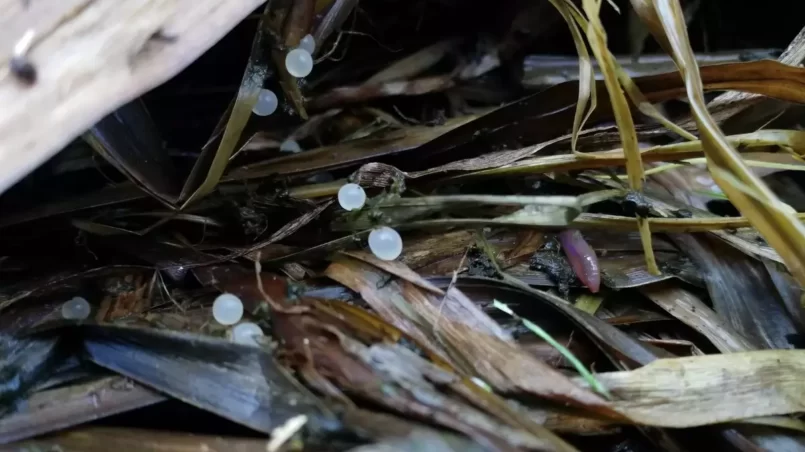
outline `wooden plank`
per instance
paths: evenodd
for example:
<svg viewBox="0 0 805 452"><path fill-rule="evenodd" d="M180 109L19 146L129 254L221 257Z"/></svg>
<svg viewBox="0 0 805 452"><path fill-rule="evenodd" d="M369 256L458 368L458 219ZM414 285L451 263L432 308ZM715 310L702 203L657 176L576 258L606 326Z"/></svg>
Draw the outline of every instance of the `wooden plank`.
<svg viewBox="0 0 805 452"><path fill-rule="evenodd" d="M49 158L106 114L176 75L220 39L241 20L261 4L261 0L0 0L0 105L0 192L5 190ZM31 86L22 83L10 73L9 64L14 45L29 28L36 33L28 59L37 69L37 81Z"/></svg>

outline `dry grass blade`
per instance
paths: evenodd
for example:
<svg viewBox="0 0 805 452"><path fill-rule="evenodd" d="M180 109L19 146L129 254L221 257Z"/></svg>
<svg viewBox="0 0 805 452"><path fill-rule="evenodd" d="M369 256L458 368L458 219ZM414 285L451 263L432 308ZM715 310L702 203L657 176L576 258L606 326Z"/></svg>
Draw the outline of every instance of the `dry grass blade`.
<svg viewBox="0 0 805 452"><path fill-rule="evenodd" d="M251 116L253 108L257 102L258 96L268 72L268 67L263 54L263 47L266 41L265 31L266 23L262 17L252 44L251 54L242 78L239 90L220 142L208 169L203 168L206 159L200 158L193 170L184 191L182 196L187 196L190 190L194 190L184 202L183 208L213 191L218 184L227 166L230 157L235 150L242 132ZM190 185L196 176L202 180L196 189ZM201 176L201 172L206 172L206 176ZM265 12L269 12L267 6Z"/></svg>
<svg viewBox="0 0 805 452"><path fill-rule="evenodd" d="M645 176L635 131L635 125L626 99L621 88L621 84L618 77L618 69L613 56L608 50L606 34L601 23L599 15L601 5L600 0L583 0L582 5L588 19L587 37L601 68L620 135L626 161L626 167L630 189L638 191L642 190L643 182ZM646 260L649 271L654 274L660 273L655 260L651 243L651 234L646 219L638 217L638 222Z"/></svg>
<svg viewBox="0 0 805 452"><path fill-rule="evenodd" d="M635 125L626 99L621 88L613 58L607 47L607 38L599 17L600 7L600 0L583 0L583 8L588 20L587 37L594 54L600 65L620 135L627 163L627 171L629 175L629 187L634 190L641 190L644 178L639 149L635 132Z"/></svg>
<svg viewBox="0 0 805 452"><path fill-rule="evenodd" d="M558 9L570 28L579 57L579 98L574 122L573 137L571 143L571 149L575 154L578 134L583 125L593 112L597 103L596 96L596 84L595 76L586 46L578 30L578 25L589 31L591 26L575 5L566 0L561 4L556 0L552 0L552 4ZM607 61L603 64L610 64L617 75L617 79L632 102L641 113L655 120L670 130L689 140L695 140L696 137L668 119L649 101L611 52L606 48ZM584 108L591 97L591 102L587 115L583 117ZM602 64L599 59L599 66Z"/></svg>
<svg viewBox="0 0 805 452"><path fill-rule="evenodd" d="M751 220L745 217L712 217L710 218L652 218L647 220L651 223L652 230L656 232L673 232L677 233L714 231L719 230L751 227ZM609 228L617 230L640 230L636 219L627 217L602 214L592 214L586 213L580 215L572 221L572 226L580 229L589 228ZM800 221L805 220L805 213L797 214Z"/></svg>
<svg viewBox="0 0 805 452"><path fill-rule="evenodd" d="M347 86L336 88L309 101L307 106L312 110L321 110L375 99L390 96L416 96L433 92L443 91L454 86L455 82L449 74L445 75L428 76L410 80L397 80L364 84L356 86Z"/></svg>
<svg viewBox="0 0 805 452"><path fill-rule="evenodd" d="M438 42L402 59L397 61L368 79L364 84L378 84L395 81L404 80L417 75L423 72L440 61L446 55L454 49L459 43L455 38Z"/></svg>
<svg viewBox="0 0 805 452"><path fill-rule="evenodd" d="M302 153L280 157L252 165L238 168L230 172L225 179L226 181L250 179L264 177L276 174L284 175L301 174L317 171L337 169L415 148L431 140L473 120L473 116L452 119L443 125L434 127L413 127L391 132L384 136L351 141L323 147Z"/></svg>
<svg viewBox="0 0 805 452"><path fill-rule="evenodd" d="M700 269L714 310L733 328L758 348L790 348L789 335L797 333L797 328L777 295L777 290L762 262L742 254L737 250L730 248L719 241L706 236L675 236L673 241L686 249L688 255Z"/></svg>
<svg viewBox="0 0 805 452"><path fill-rule="evenodd" d="M552 4L563 17L571 33L578 56L579 64L579 95L574 118L571 142L571 149L575 153L579 133L587 120L595 109L597 104L596 83L589 53L579 26L585 26L574 19L574 14L580 17L580 13L575 5L568 0L550 0Z"/></svg>
<svg viewBox="0 0 805 452"><path fill-rule="evenodd" d="M95 363L178 399L209 411L263 433L269 433L289 419L301 413L324 422L323 427L331 415L312 394L301 388L274 359L271 355L256 347L247 347L217 338L166 330L92 326L87 329L84 344L89 359ZM208 360L211 355L222 359L217 364ZM294 396L279 398L273 396L279 392ZM193 384L187 385L187 375L193 375Z"/></svg>
<svg viewBox="0 0 805 452"><path fill-rule="evenodd" d="M720 123L739 113L752 105L765 101L762 96L739 92L727 92L720 95L708 103L708 110L712 112L717 121ZM786 65L799 66L805 61L805 28L804 26L794 38L778 60Z"/></svg>
<svg viewBox="0 0 805 452"><path fill-rule="evenodd" d="M594 152L585 155L593 158L585 158L570 154L566 154L529 158L495 168L483 170L457 177L477 177L523 173L537 174L555 171L560 172L600 168L625 165L626 157L622 149L615 150ZM805 155L805 132L792 130L761 130L756 132L725 137L733 146L741 152L774 147L793 150L796 155ZM641 155L644 162L668 162L689 159L702 155L704 150L701 140L656 146L642 150Z"/></svg>
<svg viewBox="0 0 805 452"><path fill-rule="evenodd" d="M689 42L683 12L677 0L654 0L653 6L645 5L638 12L641 16L662 25L662 34L658 36L661 43L667 43L685 81L688 96L710 166L720 169L757 193L759 199L748 195L734 185L715 175L714 179L733 203L750 221L780 255L791 272L801 285L805 285L805 247L800 246L805 240L805 228L795 215L779 208L779 200L739 157L708 112L704 99L702 81ZM656 35L660 31L656 26L651 29Z"/></svg>
<svg viewBox="0 0 805 452"><path fill-rule="evenodd" d="M517 196L473 195L427 196L416 198L403 198L391 197L379 200L370 210L345 215L333 224L333 229L344 230L354 230L372 227L376 222L372 216L381 213L387 224L408 228L442 225L469 225L500 224L557 227L567 226L588 206L623 194L623 190L603 190L576 196ZM460 218L426 219L437 213L456 212L457 215L467 215L467 209L476 209L469 212L481 216L491 213L499 216L493 218ZM513 212L512 207L522 207Z"/></svg>

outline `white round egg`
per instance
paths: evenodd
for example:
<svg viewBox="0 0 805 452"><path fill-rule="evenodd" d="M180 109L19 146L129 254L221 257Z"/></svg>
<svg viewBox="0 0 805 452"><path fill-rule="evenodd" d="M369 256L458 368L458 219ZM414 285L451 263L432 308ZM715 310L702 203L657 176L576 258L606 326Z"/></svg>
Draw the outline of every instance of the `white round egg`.
<svg viewBox="0 0 805 452"><path fill-rule="evenodd" d="M262 116L267 116L272 114L278 109L278 99L276 95L273 91L262 88L258 95L257 103L255 105L252 110L255 115Z"/></svg>
<svg viewBox="0 0 805 452"><path fill-rule="evenodd" d="M305 35L300 41L298 48L306 51L311 55L314 53L316 46L315 40L313 36L309 34Z"/></svg>
<svg viewBox="0 0 805 452"><path fill-rule="evenodd" d="M244 310L242 302L239 297L229 293L223 293L216 298L213 304L212 312L215 320L222 325L232 325L240 321L243 315Z"/></svg>
<svg viewBox="0 0 805 452"><path fill-rule="evenodd" d="M280 144L280 152L297 153L302 151L301 147L298 142L292 139L287 139Z"/></svg>
<svg viewBox="0 0 805 452"><path fill-rule="evenodd" d="M297 48L290 51L286 56L285 62L286 68L289 74L297 78L304 78L312 72L313 64L313 60L311 54L307 51L301 48Z"/></svg>
<svg viewBox="0 0 805 452"><path fill-rule="evenodd" d="M401 254L403 245L401 237L397 231L389 227L384 226L375 229L371 231L368 240L369 247L371 251L377 258L388 261L396 259Z"/></svg>
<svg viewBox="0 0 805 452"><path fill-rule="evenodd" d="M362 208L366 201L366 193L360 185L352 183L348 183L341 187L338 192L338 201L342 208L349 211Z"/></svg>
<svg viewBox="0 0 805 452"><path fill-rule="evenodd" d="M91 312L91 307L88 301L82 297L75 297L62 304L61 310L62 318L70 320L83 320L88 318Z"/></svg>
<svg viewBox="0 0 805 452"><path fill-rule="evenodd" d="M263 336L264 334L262 330L257 324L250 322L241 322L232 329L232 340L237 343L247 345L259 345L256 338Z"/></svg>

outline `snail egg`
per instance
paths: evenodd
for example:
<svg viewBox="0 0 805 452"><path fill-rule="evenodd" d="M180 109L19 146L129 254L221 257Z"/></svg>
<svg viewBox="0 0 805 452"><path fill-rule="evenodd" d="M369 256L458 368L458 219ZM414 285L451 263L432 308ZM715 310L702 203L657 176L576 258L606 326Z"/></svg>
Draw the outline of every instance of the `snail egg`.
<svg viewBox="0 0 805 452"><path fill-rule="evenodd" d="M298 142L292 139L287 139L280 144L280 152L296 153L301 152L301 148Z"/></svg>
<svg viewBox="0 0 805 452"><path fill-rule="evenodd" d="M401 237L397 231L389 227L385 226L372 230L368 239L369 248L376 257L382 260L394 260L401 254L403 245Z"/></svg>
<svg viewBox="0 0 805 452"><path fill-rule="evenodd" d="M219 323L223 325L232 325L240 321L243 315L243 304L239 297L229 293L225 293L220 295L215 299L212 310L214 319Z"/></svg>
<svg viewBox="0 0 805 452"><path fill-rule="evenodd" d="M349 183L341 187L338 192L338 201L342 208L349 211L362 208L366 200L366 195L363 189L359 184Z"/></svg>
<svg viewBox="0 0 805 452"><path fill-rule="evenodd" d="M253 108L253 113L259 116L267 116L273 114L277 110L278 104L278 98L271 90L261 89L258 95L257 102Z"/></svg>
<svg viewBox="0 0 805 452"><path fill-rule="evenodd" d="M300 41L298 48L306 51L311 55L314 53L316 45L315 40L313 36L309 34L305 35Z"/></svg>
<svg viewBox="0 0 805 452"><path fill-rule="evenodd" d="M89 317L91 311L91 307L88 301L82 297L75 297L63 304L61 308L62 317L65 319L74 320L83 320Z"/></svg>
<svg viewBox="0 0 805 452"><path fill-rule="evenodd" d="M264 335L262 329L257 324L250 322L241 322L232 329L232 340L237 343L247 345L259 345L256 338Z"/></svg>
<svg viewBox="0 0 805 452"><path fill-rule="evenodd" d="M305 77L311 73L313 66L313 60L311 54L307 51L301 48L297 48L290 51L286 56L285 62L286 68L289 74L297 78L301 78Z"/></svg>

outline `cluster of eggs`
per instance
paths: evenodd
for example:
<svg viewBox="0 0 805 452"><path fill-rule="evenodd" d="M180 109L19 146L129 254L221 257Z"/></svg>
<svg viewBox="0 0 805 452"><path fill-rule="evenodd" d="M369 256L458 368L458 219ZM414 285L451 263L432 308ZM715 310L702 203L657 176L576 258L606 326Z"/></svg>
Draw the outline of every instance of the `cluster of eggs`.
<svg viewBox="0 0 805 452"><path fill-rule="evenodd" d="M286 69L289 74L297 78L304 78L312 72L314 62L312 56L315 49L315 39L308 33L300 42L298 47L290 51L286 54L285 63ZM275 93L267 89L261 89L256 103L252 110L255 115L262 116L267 116L273 114L278 107L278 99ZM302 151L299 145L294 139L286 139L280 146L280 152L296 153Z"/></svg>
<svg viewBox="0 0 805 452"><path fill-rule="evenodd" d="M383 226L375 229L371 232L368 239L370 250L379 258L383 260L394 260L402 253L402 239L395 229ZM314 37L308 34L300 41L299 46L286 54L285 63L286 69L290 75L299 78L305 77L311 73L314 64L312 56L316 45ZM364 191L359 185L350 183L342 186L338 193L338 200L341 206L348 211L362 208L366 200L366 195ZM258 100L253 109L254 114L266 116L274 113L278 106L277 96L270 90L262 89L258 96ZM288 139L280 144L280 152L296 153L301 151L299 144L293 139Z"/></svg>
<svg viewBox="0 0 805 452"><path fill-rule="evenodd" d="M240 322L244 312L243 304L239 297L229 293L223 293L217 297L213 304L212 312L215 320L219 323L226 326L236 325L231 329L231 337L233 342L249 345L259 345L256 338L264 335L263 331L257 324L250 322ZM91 306L85 298L76 296L61 305L61 316L67 320L86 320L91 313Z"/></svg>
<svg viewBox="0 0 805 452"><path fill-rule="evenodd" d="M369 248L376 257L382 260L394 260L402 253L402 240L400 234L392 228L386 226L382 226L374 229L370 232L368 240ZM348 211L356 210L362 208L366 201L366 195L363 189L359 184L349 183L344 185L339 189L338 196L338 201L342 208Z"/></svg>
<svg viewBox="0 0 805 452"><path fill-rule="evenodd" d="M285 61L286 69L290 75L299 78L303 78L311 73L313 66L313 61L312 54L315 49L315 42L314 37L308 34L300 42L299 46L287 53ZM257 102L253 108L253 113L259 116L267 116L273 114L276 110L278 106L278 99L275 93L266 89L262 89L259 94Z"/></svg>
<svg viewBox="0 0 805 452"><path fill-rule="evenodd" d="M213 304L212 313L215 320L225 326L235 325L231 331L231 337L234 342L252 345L259 345L255 338L263 336L263 331L257 324L250 322L240 322L243 316L243 304L238 296L228 293L223 293L217 297ZM383 260L394 260L402 253L402 240L398 232L390 227L382 226L371 231L368 240L369 248L376 257ZM285 63L288 74L302 79L311 73L313 66L312 54L315 49L315 39L310 35L306 35L300 42L299 46L286 54ZM349 211L362 208L366 201L366 195L360 184L348 183L341 187L338 193L338 201L342 208ZM90 304L84 298L76 297L63 304L61 308L63 319L82 320L88 318L91 312ZM273 114L278 107L278 98L272 90L261 89L252 112L259 116L267 116ZM282 142L279 149L283 152L297 153L301 151L299 144L291 138Z"/></svg>
<svg viewBox="0 0 805 452"><path fill-rule="evenodd" d="M243 316L244 309L243 304L239 297L230 293L223 293L216 298L213 304L212 311L213 316L216 321L221 324L227 326L235 325L231 331L231 337L234 342L247 345L259 345L256 338L264 335L263 331L257 324L250 322L240 322Z"/></svg>

